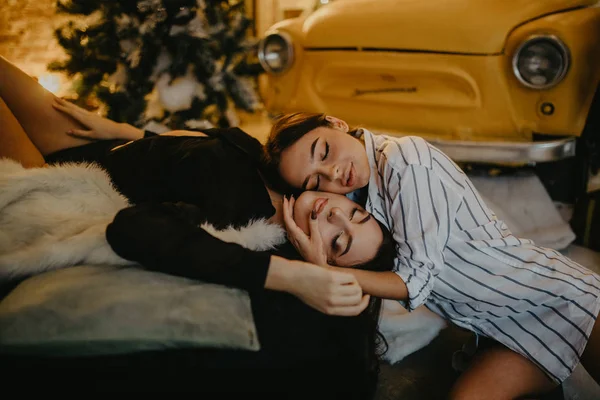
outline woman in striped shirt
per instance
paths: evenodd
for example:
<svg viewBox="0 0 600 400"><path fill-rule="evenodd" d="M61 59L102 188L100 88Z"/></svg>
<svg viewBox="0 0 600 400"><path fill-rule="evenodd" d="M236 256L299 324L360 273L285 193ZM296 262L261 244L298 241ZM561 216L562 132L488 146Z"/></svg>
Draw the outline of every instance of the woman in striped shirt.
<svg viewBox="0 0 600 400"><path fill-rule="evenodd" d="M439 315L493 343L478 354L454 388L450 398L513 398L547 392L567 378L580 361L596 381L600 383L600 328L594 328L600 305L600 276L553 250L536 246L531 240L516 237L484 202L464 172L442 152L421 138L414 136L400 138L374 134L364 129L350 129L344 121L320 114L297 113L281 117L274 125L265 147L267 160L278 171L287 190L317 190L345 194L364 203L365 208L390 229L398 246L394 272L353 271L365 293L402 302L409 311L423 305ZM308 259L320 260L319 249L299 249ZM291 236L311 235L292 225L287 228ZM292 201L288 206L287 213L294 212Z"/></svg>

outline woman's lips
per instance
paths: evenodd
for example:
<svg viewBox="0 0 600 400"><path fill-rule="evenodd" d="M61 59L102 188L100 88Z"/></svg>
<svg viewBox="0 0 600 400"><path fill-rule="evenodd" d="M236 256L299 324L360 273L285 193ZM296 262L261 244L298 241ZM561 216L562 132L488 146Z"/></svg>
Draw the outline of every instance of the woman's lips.
<svg viewBox="0 0 600 400"><path fill-rule="evenodd" d="M325 206L328 202L328 199L324 198L318 198L314 203L312 211L317 215L323 210Z"/></svg>

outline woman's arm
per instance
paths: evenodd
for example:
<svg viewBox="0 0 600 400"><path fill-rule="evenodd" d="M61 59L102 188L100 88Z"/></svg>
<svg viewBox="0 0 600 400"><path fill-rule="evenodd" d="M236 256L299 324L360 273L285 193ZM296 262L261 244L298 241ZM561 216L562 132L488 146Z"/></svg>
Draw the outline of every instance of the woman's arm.
<svg viewBox="0 0 600 400"><path fill-rule="evenodd" d="M55 98L53 105L55 109L73 118L83 125L86 129L71 129L66 132L68 135L80 138L98 140L118 139L135 140L143 138L145 132L141 129L135 127L127 123L116 122L81 108L74 104L59 98ZM161 135L170 136L207 136L203 132L180 130L175 130L162 133Z"/></svg>
<svg viewBox="0 0 600 400"><path fill-rule="evenodd" d="M211 235L199 226L201 221L197 207L179 203L147 203L121 210L107 228L107 241L118 255L126 259L137 262L148 269L199 280L236 287L247 290L258 290L267 289L287 292L293 294L312 307L327 314L338 315L358 315L368 304L369 296L365 296L353 275L321 267L300 261L290 260L265 252L249 250L237 244L224 242Z"/></svg>
<svg viewBox="0 0 600 400"><path fill-rule="evenodd" d="M106 233L107 241L118 255L126 259L137 262L147 269L214 283L220 283L248 290L254 290L264 287L270 256L267 252L253 252L235 244L221 241L199 227L199 215L195 213L196 207L169 203L146 203L120 210L107 228Z"/></svg>
<svg viewBox="0 0 600 400"><path fill-rule="evenodd" d="M355 277L365 293L379 298L386 299L405 301L408 299L408 290L406 285L402 278L397 273L390 271L371 271L355 269L349 269L349 270ZM336 267L339 270L344 270L349 271L347 269Z"/></svg>
<svg viewBox="0 0 600 400"><path fill-rule="evenodd" d="M52 106L58 111L70 116L85 127L81 129L71 129L66 132L68 135L85 139L105 140L112 139L122 139L135 140L143 137L145 132L127 123L121 123L108 119L79 107L71 102L55 97Z"/></svg>
<svg viewBox="0 0 600 400"><path fill-rule="evenodd" d="M411 312L426 301L435 283L437 274L445 262L444 252L450 236L457 210L462 200L461 195L457 193L442 180L431 166L422 164L421 160L430 161L432 157L430 147L422 138L412 138L411 143L388 147L382 156L385 161L380 169L386 182L385 203L391 219L390 224L392 234L397 244L397 254L394 271L404 282L408 292L406 308ZM416 152L409 147L414 145Z"/></svg>
<svg viewBox="0 0 600 400"><path fill-rule="evenodd" d="M347 270L337 270L333 268L326 268L305 262L289 260L272 254L264 288L287 292L294 295L310 306L326 314L342 316L354 316L360 314L368 305L370 298L369 294L364 293L356 278Z"/></svg>

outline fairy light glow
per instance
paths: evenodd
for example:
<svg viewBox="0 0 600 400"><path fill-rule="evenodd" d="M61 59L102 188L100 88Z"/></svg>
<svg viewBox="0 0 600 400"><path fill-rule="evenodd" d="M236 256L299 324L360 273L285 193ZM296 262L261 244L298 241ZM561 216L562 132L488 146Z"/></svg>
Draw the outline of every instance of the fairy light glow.
<svg viewBox="0 0 600 400"><path fill-rule="evenodd" d="M38 83L47 90L54 94L57 94L61 86L61 81L59 77L55 74L43 74L38 79Z"/></svg>

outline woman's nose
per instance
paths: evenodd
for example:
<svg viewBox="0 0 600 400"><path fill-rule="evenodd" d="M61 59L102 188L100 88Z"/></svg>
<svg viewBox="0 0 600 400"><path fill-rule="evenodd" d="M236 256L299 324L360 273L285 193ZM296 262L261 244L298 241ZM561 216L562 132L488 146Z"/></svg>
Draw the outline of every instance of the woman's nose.
<svg viewBox="0 0 600 400"><path fill-rule="evenodd" d="M326 178L329 181L335 181L335 180L340 178L341 174L341 169L338 164L330 163L326 163L328 164L323 164L318 168L318 172L321 176Z"/></svg>
<svg viewBox="0 0 600 400"><path fill-rule="evenodd" d="M340 173L341 169L338 164L333 164L330 166L330 170L329 177L330 175L330 180L333 181L337 180L340 176L341 175Z"/></svg>

